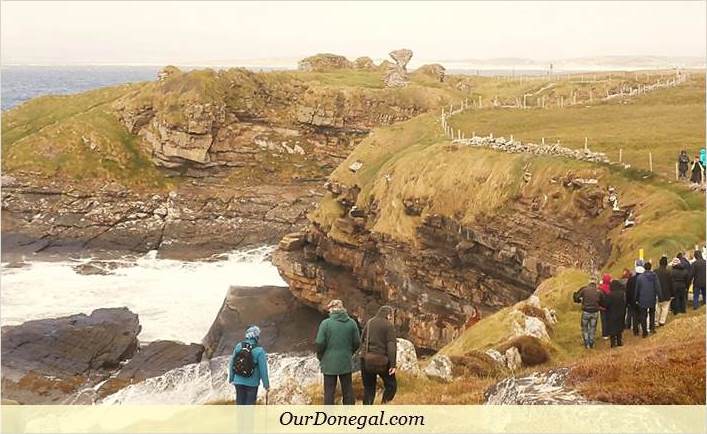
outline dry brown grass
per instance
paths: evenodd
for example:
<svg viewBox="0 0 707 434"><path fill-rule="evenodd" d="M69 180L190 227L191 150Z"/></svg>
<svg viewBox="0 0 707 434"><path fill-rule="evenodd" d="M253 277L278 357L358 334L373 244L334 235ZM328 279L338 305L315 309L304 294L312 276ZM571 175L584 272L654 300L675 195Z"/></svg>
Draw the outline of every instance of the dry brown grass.
<svg viewBox="0 0 707 434"><path fill-rule="evenodd" d="M568 384L590 399L617 404L636 405L705 405L705 319L703 310L702 314L689 317L678 318L661 329L657 334L646 339L634 338L628 339L630 344L620 348L596 353L589 357L580 359L572 368L569 378Z"/></svg>
<svg viewBox="0 0 707 434"><path fill-rule="evenodd" d="M461 356L450 356L450 359L453 363L453 376L468 377L472 376L479 377L485 377L496 376L501 373L501 369L496 361L484 352L478 351L471 351Z"/></svg>
<svg viewBox="0 0 707 434"><path fill-rule="evenodd" d="M545 363L550 360L550 355L548 351L540 340L531 336L518 336L499 347L499 351L504 352L512 347L516 347L520 354L524 366L535 366Z"/></svg>

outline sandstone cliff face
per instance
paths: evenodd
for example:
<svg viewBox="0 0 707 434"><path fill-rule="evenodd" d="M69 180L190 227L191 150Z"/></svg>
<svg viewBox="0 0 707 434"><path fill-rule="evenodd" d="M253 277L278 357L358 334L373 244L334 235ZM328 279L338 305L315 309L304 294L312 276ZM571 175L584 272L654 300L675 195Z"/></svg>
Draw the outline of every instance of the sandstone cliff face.
<svg viewBox="0 0 707 434"><path fill-rule="evenodd" d="M159 81L117 100L113 106L120 120L130 132L141 137L143 147L156 165L190 175L206 175L225 168L260 167L264 153L282 157L296 162L316 162L329 168L318 175L325 175L339 163L371 128L410 118L432 107L384 90L322 86L301 81L291 76L285 78L273 75L258 74L240 69L220 71L196 71L184 73L171 69L160 76Z"/></svg>
<svg viewBox="0 0 707 434"><path fill-rule="evenodd" d="M617 221L606 223L602 190L592 187L556 187L552 193L556 202L569 201L587 223L583 225L568 223L570 217L538 206L537 194L521 191L508 205L478 219L472 224L463 224L456 216L427 213L433 198L409 197L398 200L406 215L419 219L412 240L405 241L372 230L380 212L374 199L366 209L355 207L360 188L329 182L329 196L335 199L339 207L338 215L329 228L316 221L304 232L287 235L272 258L295 295L307 304L322 309L331 298L341 298L354 315L365 320L383 303L396 306L396 324L403 336L422 349L437 350L454 339L482 317L528 297L540 282L556 273L559 267L590 269L606 260L611 250L605 234Z"/></svg>

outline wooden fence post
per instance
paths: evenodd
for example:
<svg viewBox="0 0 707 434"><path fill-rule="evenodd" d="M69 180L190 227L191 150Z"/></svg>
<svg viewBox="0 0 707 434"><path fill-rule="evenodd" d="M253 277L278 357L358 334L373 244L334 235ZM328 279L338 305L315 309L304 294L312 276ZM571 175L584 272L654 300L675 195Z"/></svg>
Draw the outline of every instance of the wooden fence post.
<svg viewBox="0 0 707 434"><path fill-rule="evenodd" d="M649 151L649 164L650 172L653 172L653 167L652 152Z"/></svg>
<svg viewBox="0 0 707 434"><path fill-rule="evenodd" d="M588 139L589 138L585 137L584 149L587 150L588 150Z"/></svg>
<svg viewBox="0 0 707 434"><path fill-rule="evenodd" d="M675 164L675 179L678 180L679 180L679 172L678 165L679 165L677 161Z"/></svg>
<svg viewBox="0 0 707 434"><path fill-rule="evenodd" d="M620 148L619 153L619 162L621 163L623 162L622 157L622 148Z"/></svg>

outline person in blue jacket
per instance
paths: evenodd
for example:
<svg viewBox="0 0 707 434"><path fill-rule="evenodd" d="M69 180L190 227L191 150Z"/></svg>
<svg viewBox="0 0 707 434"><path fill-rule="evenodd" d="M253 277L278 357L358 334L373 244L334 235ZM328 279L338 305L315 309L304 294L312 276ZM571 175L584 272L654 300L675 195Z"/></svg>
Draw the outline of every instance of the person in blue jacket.
<svg viewBox="0 0 707 434"><path fill-rule="evenodd" d="M250 326L246 331L245 336L245 340L237 343L235 347L229 362L229 369L228 378L229 382L235 386L236 392L236 405L255 405L259 386L261 382L267 393L270 387L268 374L267 355L265 351L258 343L260 335L260 329L256 326ZM246 342L252 346L252 354L253 362L255 366L251 375L247 377L240 375L234 371L234 360L242 349Z"/></svg>

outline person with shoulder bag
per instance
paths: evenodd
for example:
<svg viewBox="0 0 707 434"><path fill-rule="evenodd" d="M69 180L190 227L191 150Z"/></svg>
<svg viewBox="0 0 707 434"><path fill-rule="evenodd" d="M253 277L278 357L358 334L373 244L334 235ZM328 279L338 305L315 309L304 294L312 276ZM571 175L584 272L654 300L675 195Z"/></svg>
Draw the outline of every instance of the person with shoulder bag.
<svg viewBox="0 0 707 434"><path fill-rule="evenodd" d="M364 389L363 405L372 405L375 400L377 377L382 379L384 387L382 402L384 404L391 401L395 396L397 389L397 382L395 376L396 370L397 338L393 323L393 308L389 306L382 306L374 317L367 322L363 332L363 342L361 356L361 372Z"/></svg>

